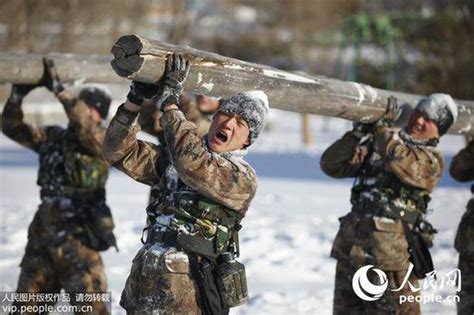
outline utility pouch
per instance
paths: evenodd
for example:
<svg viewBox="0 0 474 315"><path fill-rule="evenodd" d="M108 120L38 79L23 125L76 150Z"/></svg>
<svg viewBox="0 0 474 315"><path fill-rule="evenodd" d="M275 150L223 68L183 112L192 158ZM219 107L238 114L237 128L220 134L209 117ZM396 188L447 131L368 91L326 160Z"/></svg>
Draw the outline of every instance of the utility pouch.
<svg viewBox="0 0 474 315"><path fill-rule="evenodd" d="M410 230L407 222L403 221L402 222L405 236L408 243L410 255L410 260L414 266L414 272L415 276L419 279L424 279L426 276L426 274L432 272L434 268L432 259L427 242L415 229L411 231Z"/></svg>
<svg viewBox="0 0 474 315"><path fill-rule="evenodd" d="M235 260L232 254L227 252L218 257L217 262L216 271L215 269L217 283L223 303L229 308L241 305L248 302L249 298L246 279L245 266L241 263Z"/></svg>
<svg viewBox="0 0 474 315"><path fill-rule="evenodd" d="M199 256L195 254L188 254L190 264L191 272L198 286L199 292L201 312L205 315L227 315L229 312L229 307L227 307L222 299L222 295L216 282L215 269L215 263L203 256Z"/></svg>
<svg viewBox="0 0 474 315"><path fill-rule="evenodd" d="M86 246L97 251L104 251L113 246L118 250L116 243L116 239L113 232L114 224L111 212L108 206L104 204L94 206L82 206L79 210L80 216L84 230L84 242Z"/></svg>

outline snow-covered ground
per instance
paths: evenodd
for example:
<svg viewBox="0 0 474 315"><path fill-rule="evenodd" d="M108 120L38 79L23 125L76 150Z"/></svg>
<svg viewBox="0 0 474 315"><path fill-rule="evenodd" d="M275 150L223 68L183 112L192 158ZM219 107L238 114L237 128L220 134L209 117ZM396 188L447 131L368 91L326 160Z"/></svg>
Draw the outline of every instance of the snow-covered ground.
<svg viewBox="0 0 474 315"><path fill-rule="evenodd" d="M350 126L347 122L335 119L323 120L317 117L313 118L313 133L315 144L309 148L302 148L300 130L301 118L295 114L275 110L272 127L257 143L247 157L255 167L259 176L259 186L257 195L243 223L244 227L241 232L241 261L246 264L251 300L247 305L232 310L232 314L330 314L332 310L332 293L334 284L335 262L329 255L332 241L338 228L338 218L350 210L349 199L351 180L334 180L323 175L319 168L319 157L321 152ZM2 134L0 140L0 291L14 290L19 272L19 264L26 242L27 228L39 203L38 188L35 183L37 166L35 154L13 143ZM123 314L118 301L133 258L140 247L140 236L145 220L144 210L148 195L148 187L133 181L117 171L113 170L109 179L107 197L116 221L116 234L120 251L109 250L103 254L109 285L113 295L113 314ZM432 252L436 270L442 275L455 268L457 263L457 254L452 246L456 228L470 195L467 185L456 184L445 172L441 185L435 190L430 208L434 210L431 220L439 231ZM448 135L441 143L441 148L448 160L463 146L463 138ZM455 314L455 304L434 302L423 305L423 310L430 314ZM445 295L455 293L451 286L435 293Z"/></svg>

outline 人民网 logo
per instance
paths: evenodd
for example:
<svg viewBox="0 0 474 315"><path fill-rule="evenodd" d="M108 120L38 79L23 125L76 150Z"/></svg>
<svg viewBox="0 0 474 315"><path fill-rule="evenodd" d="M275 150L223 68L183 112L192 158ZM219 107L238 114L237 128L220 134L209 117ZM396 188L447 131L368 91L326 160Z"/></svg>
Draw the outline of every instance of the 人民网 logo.
<svg viewBox="0 0 474 315"><path fill-rule="evenodd" d="M358 297L366 301L374 301L379 299L383 295L386 290L388 286L388 282L387 275L381 270L377 268L373 268L373 265L366 265L357 270L353 277L352 282L352 286L355 293ZM371 269L377 274L380 284L375 284L371 282L368 278L368 271Z"/></svg>

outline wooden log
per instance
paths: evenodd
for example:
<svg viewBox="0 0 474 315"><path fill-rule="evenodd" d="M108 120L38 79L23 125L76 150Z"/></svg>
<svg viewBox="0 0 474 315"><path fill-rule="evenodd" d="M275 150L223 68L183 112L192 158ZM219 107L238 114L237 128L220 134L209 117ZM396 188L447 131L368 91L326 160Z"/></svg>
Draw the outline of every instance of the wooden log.
<svg viewBox="0 0 474 315"><path fill-rule="evenodd" d="M52 58L55 62L60 78L66 82L82 79L86 82L107 83L127 83L127 80L117 76L110 66L111 56L97 55L52 54L43 55L39 54L7 53L0 53L0 83L36 83L41 80L43 73L43 67L42 58L45 56Z"/></svg>
<svg viewBox="0 0 474 315"><path fill-rule="evenodd" d="M385 111L388 97L393 94L402 103L406 113L401 123L406 122L406 117L422 96L377 89L367 85L354 82L350 82L319 76L291 73L270 67L238 60L184 46L176 46L155 40L151 40L135 35L128 35L120 38L113 46L112 51L114 58L111 64L117 74L128 79L151 83L156 82L162 75L164 71L165 60L170 53L175 52L183 54L191 63L191 72L184 86L187 91L218 97L227 97L241 91L260 89L268 95L271 107L290 111L336 117L357 121L369 122L377 120ZM474 133L474 101L458 101L459 119L449 132L458 134L463 133Z"/></svg>

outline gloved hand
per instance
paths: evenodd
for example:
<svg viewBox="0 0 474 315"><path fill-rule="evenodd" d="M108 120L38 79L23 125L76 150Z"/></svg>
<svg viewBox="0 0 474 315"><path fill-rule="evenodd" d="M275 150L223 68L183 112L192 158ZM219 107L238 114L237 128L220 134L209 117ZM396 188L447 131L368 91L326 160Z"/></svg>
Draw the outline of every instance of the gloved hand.
<svg viewBox="0 0 474 315"><path fill-rule="evenodd" d="M130 86L130 90L127 96L127 99L134 104L138 106L142 105L146 99L150 99L154 97L158 92L159 88L158 86L154 84L150 84L136 81L132 81L131 85Z"/></svg>
<svg viewBox="0 0 474 315"><path fill-rule="evenodd" d="M45 57L43 59L44 68L44 72L42 82L43 85L56 95L63 91L64 87L61 81L57 72L57 70L52 59Z"/></svg>
<svg viewBox="0 0 474 315"><path fill-rule="evenodd" d="M352 132L356 137L362 138L368 134L374 133L374 128L386 126L387 127L392 127L394 123L400 116L402 111L400 106L399 106L396 98L391 95L388 99L387 107L385 112L376 122L370 123L354 122Z"/></svg>
<svg viewBox="0 0 474 315"><path fill-rule="evenodd" d="M156 107L160 110L163 110L164 106L171 104L179 105L179 97L183 90L183 84L187 77L189 73L190 67L189 61L182 56L175 53L167 58L165 72L161 80L160 88L155 103Z"/></svg>
<svg viewBox="0 0 474 315"><path fill-rule="evenodd" d="M369 134L372 134L375 126L375 123L369 123L355 122L354 121L353 126L352 134L359 138L362 138Z"/></svg>
<svg viewBox="0 0 474 315"><path fill-rule="evenodd" d="M395 122L400 116L402 111L400 106L398 104L398 99L393 96L389 96L386 111L379 119L375 124L378 128L378 126L383 126L392 127Z"/></svg>
<svg viewBox="0 0 474 315"><path fill-rule="evenodd" d="M23 99L30 91L39 86L38 84L13 84L12 87L10 95L10 100L15 103L20 104Z"/></svg>

